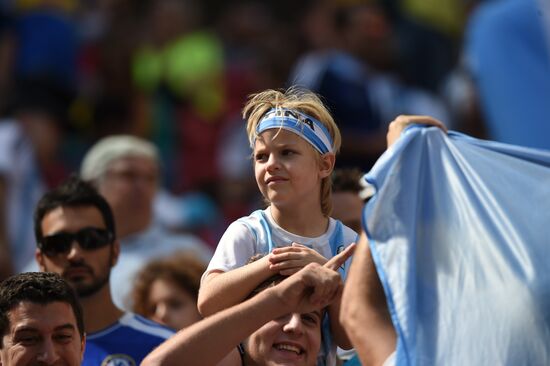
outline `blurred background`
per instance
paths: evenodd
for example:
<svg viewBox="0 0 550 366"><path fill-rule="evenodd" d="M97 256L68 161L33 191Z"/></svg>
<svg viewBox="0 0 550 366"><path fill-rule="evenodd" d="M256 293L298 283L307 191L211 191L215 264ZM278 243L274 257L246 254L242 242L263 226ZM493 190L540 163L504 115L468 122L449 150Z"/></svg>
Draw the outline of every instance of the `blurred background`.
<svg viewBox="0 0 550 366"><path fill-rule="evenodd" d="M214 248L228 223L262 205L253 177L250 152L240 111L248 95L266 89L301 85L319 93L333 114L343 133L343 146L337 167L355 167L366 173L384 150L386 126L397 114L429 114L441 119L450 128L473 136L550 150L549 106L550 102L549 21L547 0L302 0L238 0L0 0L0 146L1 206L13 205L4 211L30 221L32 217L30 186L38 179L46 190L78 170L84 153L100 138L114 134L132 134L153 142L160 150L162 165L161 191L156 200L156 220L172 230L194 233ZM5 186L19 186L21 199L11 204ZM0 236L6 238L6 229L17 231L17 220L8 222Z"/></svg>

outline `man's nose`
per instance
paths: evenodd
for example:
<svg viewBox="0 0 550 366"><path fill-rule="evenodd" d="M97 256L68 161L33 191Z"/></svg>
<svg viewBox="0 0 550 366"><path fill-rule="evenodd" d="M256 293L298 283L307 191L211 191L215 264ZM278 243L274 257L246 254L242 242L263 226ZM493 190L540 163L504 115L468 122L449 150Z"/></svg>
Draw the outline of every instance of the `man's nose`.
<svg viewBox="0 0 550 366"><path fill-rule="evenodd" d="M286 321L284 325L283 330L286 332L290 332L298 334L302 334L303 332L303 324L304 326L301 315L302 314L294 313L290 315L290 317Z"/></svg>
<svg viewBox="0 0 550 366"><path fill-rule="evenodd" d="M46 365L53 365L59 359L59 355L54 342L50 339L45 339L42 343L37 356L37 361L42 363Z"/></svg>
<svg viewBox="0 0 550 366"><path fill-rule="evenodd" d="M77 260L81 258L82 258L82 252L83 250L80 245L76 240L72 240L71 246L67 255L67 258L73 260Z"/></svg>

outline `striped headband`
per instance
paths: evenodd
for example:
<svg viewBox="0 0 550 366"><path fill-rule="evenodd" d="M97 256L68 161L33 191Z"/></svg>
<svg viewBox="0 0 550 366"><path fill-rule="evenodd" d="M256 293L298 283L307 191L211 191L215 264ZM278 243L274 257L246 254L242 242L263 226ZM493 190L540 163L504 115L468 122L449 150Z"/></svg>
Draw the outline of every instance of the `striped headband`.
<svg viewBox="0 0 550 366"><path fill-rule="evenodd" d="M298 135L311 144L316 150L322 154L329 152L333 152L333 143L330 134L324 125L316 119L304 113L294 110L279 108L273 108L265 114L259 123L256 129L257 136L268 129L285 129Z"/></svg>

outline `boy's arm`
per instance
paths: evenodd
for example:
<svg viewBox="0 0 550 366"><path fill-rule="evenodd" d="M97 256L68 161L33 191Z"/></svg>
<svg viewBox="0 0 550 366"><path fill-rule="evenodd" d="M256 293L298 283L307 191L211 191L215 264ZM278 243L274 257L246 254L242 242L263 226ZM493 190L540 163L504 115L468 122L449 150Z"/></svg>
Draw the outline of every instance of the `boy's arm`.
<svg viewBox="0 0 550 366"><path fill-rule="evenodd" d="M343 291L340 319L346 330L360 359L362 364L367 366L382 365L391 353L396 349L396 334L392 324L384 293L373 262L366 235L362 233Z"/></svg>
<svg viewBox="0 0 550 366"><path fill-rule="evenodd" d="M198 295L197 304L199 312L204 316L209 316L219 311L237 304L241 302L262 282L278 272L269 269L269 254L256 261L238 268L225 272L215 270L208 273L203 280Z"/></svg>

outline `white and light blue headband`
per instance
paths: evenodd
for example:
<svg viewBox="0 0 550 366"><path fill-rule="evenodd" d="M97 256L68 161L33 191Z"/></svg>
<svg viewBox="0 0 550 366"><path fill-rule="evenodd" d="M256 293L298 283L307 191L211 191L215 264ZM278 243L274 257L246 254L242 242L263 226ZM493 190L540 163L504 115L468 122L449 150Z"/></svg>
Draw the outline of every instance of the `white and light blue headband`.
<svg viewBox="0 0 550 366"><path fill-rule="evenodd" d="M280 108L273 108L266 113L258 124L256 130L257 135L269 129L285 129L298 135L311 144L316 150L322 154L333 152L333 143L330 134L324 125L316 119L306 114L295 110Z"/></svg>

